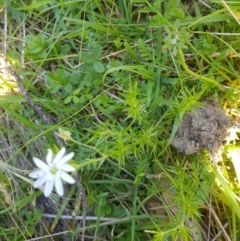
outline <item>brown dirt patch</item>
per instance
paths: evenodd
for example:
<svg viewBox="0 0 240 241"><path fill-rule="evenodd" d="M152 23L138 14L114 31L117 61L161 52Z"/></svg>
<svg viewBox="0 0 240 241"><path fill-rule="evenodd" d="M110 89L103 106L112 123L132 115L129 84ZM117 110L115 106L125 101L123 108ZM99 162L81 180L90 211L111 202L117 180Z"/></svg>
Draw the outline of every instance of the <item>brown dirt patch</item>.
<svg viewBox="0 0 240 241"><path fill-rule="evenodd" d="M201 150L207 150L213 153L218 152L218 150L222 149L222 143L229 138L229 129L232 125L230 119L220 107L214 102L204 102L204 108L196 108L194 112L189 112L184 115L181 123L178 128L175 136L171 144L180 152L182 152L187 155L198 153Z"/></svg>

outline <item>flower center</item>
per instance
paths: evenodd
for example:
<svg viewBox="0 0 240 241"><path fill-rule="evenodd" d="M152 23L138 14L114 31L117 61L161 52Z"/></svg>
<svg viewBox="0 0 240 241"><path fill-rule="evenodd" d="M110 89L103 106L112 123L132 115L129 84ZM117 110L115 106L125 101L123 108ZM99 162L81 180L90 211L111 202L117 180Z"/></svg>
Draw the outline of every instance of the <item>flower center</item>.
<svg viewBox="0 0 240 241"><path fill-rule="evenodd" d="M54 166L52 168L51 166L50 172L54 175L56 175L58 171L58 168Z"/></svg>

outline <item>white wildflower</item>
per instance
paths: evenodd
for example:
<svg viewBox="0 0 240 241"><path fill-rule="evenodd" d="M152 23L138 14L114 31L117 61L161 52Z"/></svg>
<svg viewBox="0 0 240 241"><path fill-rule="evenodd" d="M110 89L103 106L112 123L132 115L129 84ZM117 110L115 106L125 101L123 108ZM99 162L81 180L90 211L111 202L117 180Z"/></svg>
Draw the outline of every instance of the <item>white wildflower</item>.
<svg viewBox="0 0 240 241"><path fill-rule="evenodd" d="M30 173L29 175L31 178L38 179L33 183L34 188L38 188L44 185L45 183L44 190L44 196L49 197L52 192L54 185L56 190L56 191L59 196L63 196L64 192L63 185L61 178L62 179L68 183L72 184L76 181L66 172L70 172L75 171L75 168L67 163L69 161L73 158L74 154L73 152L70 153L64 156L64 155L66 151L65 147L62 147L60 151L54 156L53 157L53 153L51 149L49 149L46 158L46 163L38 158L34 157L33 156L33 160L36 165L39 169Z"/></svg>

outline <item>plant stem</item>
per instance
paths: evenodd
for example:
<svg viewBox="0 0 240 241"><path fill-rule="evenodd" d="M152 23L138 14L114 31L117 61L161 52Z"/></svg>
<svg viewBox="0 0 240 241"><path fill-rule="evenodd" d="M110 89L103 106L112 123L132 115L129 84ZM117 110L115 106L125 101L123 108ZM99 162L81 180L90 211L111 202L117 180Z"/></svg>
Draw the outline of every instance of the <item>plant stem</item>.
<svg viewBox="0 0 240 241"><path fill-rule="evenodd" d="M180 58L181 62L181 64L184 69L189 75L194 76L194 77L203 81L209 82L214 84L215 85L220 89L218 90L225 91L227 90L220 84L215 80L198 74L196 73L195 73L189 69L185 61L184 55L181 49L179 47L178 49L178 54Z"/></svg>

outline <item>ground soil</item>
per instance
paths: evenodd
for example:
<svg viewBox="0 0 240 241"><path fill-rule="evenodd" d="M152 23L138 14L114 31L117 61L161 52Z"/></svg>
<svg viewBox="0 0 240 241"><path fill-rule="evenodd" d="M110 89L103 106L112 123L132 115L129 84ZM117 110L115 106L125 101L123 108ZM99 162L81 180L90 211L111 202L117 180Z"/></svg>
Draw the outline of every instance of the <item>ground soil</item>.
<svg viewBox="0 0 240 241"><path fill-rule="evenodd" d="M225 113L219 106L216 102L204 102L204 107L200 108L196 108L193 112L189 112L184 115L181 123L178 128L175 136L172 142L172 144L179 152L183 152L184 154L189 155L197 153L201 150L208 150L212 154L219 151L223 146L223 142L227 140L229 136L229 129L232 125L229 117Z"/></svg>

